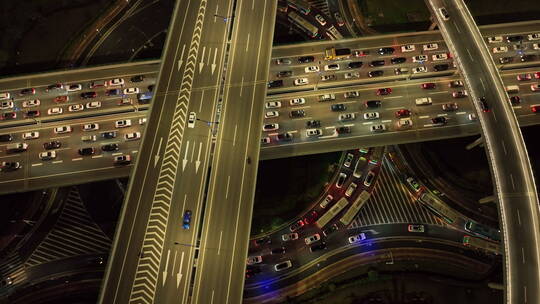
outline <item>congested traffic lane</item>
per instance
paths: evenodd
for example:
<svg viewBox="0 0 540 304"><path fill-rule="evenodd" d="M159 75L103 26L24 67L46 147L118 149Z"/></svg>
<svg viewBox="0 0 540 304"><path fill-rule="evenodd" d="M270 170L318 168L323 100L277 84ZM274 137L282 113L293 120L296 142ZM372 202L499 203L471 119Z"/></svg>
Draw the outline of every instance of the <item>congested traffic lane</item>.
<svg viewBox="0 0 540 304"><path fill-rule="evenodd" d="M138 94L149 95L156 78L155 72L150 74L124 75L109 79L96 79L65 83L50 84L46 86L41 86L22 88L13 88L1 92L8 98L0 101L0 123L0 128L10 127L14 125L27 124L83 117L88 115L105 114L117 112L133 111L136 106L146 108L150 100L141 100ZM7 117L10 113L14 113L14 118ZM87 97L83 97L85 93Z"/></svg>
<svg viewBox="0 0 540 304"><path fill-rule="evenodd" d="M11 192L13 188L24 192L26 188L47 187L58 184L64 184L83 183L101 179L106 176L111 178L128 175L131 165L135 161L140 144L139 139L126 139L126 135L138 132L142 135L146 113L132 113L128 116L122 115L115 115L87 118L41 125L37 125L30 130L21 127L12 129L10 133L13 138L12 142L0 144L0 162L19 162L22 167L16 170L0 172L0 192ZM28 145L27 150L13 153L6 151L7 146L14 143L24 143ZM114 158L123 155L129 155L131 163L123 164L114 164ZM47 151L55 151L55 157L49 160L41 160L39 153ZM71 126L71 132L63 134L58 134L53 131L56 127ZM83 125L90 123L98 124L100 129L93 131L83 131ZM22 135L27 132L39 132L39 138L23 140ZM115 122L127 119L131 121L131 126L119 128L115 127ZM102 146L114 143L118 144L118 151L103 151ZM53 141L60 142L60 147L47 150L43 145ZM94 154L88 155L81 155L79 148L94 148ZM105 138L101 135L106 132L116 132L116 138ZM82 142L82 136L95 136L95 140Z"/></svg>

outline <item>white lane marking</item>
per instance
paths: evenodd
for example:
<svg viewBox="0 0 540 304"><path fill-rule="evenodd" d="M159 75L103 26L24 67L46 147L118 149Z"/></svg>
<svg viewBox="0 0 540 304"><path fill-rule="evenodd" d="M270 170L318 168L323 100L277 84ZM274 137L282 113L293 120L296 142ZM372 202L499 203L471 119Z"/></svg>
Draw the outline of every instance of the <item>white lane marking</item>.
<svg viewBox="0 0 540 304"><path fill-rule="evenodd" d="M220 255L220 251L222 238L223 231L221 229L220 234L218 246L218 253L216 254Z"/></svg>
<svg viewBox="0 0 540 304"><path fill-rule="evenodd" d="M233 138L233 146L235 146L236 139L237 129L237 124L235 124L235 126Z"/></svg>
<svg viewBox="0 0 540 304"><path fill-rule="evenodd" d="M230 180L230 174L227 179L226 194L225 198L227 199L229 190Z"/></svg>
<svg viewBox="0 0 540 304"><path fill-rule="evenodd" d="M514 109L520 109L523 107L521 106L513 106Z"/></svg>
<svg viewBox="0 0 540 304"><path fill-rule="evenodd" d="M458 115L462 115L467 113L465 112L457 112L454 114Z"/></svg>
<svg viewBox="0 0 540 304"><path fill-rule="evenodd" d="M438 114L437 117L441 117L448 116L448 114L444 113L440 114Z"/></svg>
<svg viewBox="0 0 540 304"><path fill-rule="evenodd" d="M472 54L471 54L469 49L466 49L468 54L469 54L469 55L471 59L471 61L475 62L474 61Z"/></svg>
<svg viewBox="0 0 540 304"><path fill-rule="evenodd" d="M41 163L33 163L35 164L31 164L32 167L44 165Z"/></svg>
<svg viewBox="0 0 540 304"><path fill-rule="evenodd" d="M246 52L248 52L249 46L250 37L250 33L248 33L246 43Z"/></svg>
<svg viewBox="0 0 540 304"><path fill-rule="evenodd" d="M52 140L56 140L65 138L69 138L71 136L62 136L58 137L51 137L48 139Z"/></svg>
<svg viewBox="0 0 540 304"><path fill-rule="evenodd" d="M401 98L404 96L394 96L390 97L385 97L384 100L389 99Z"/></svg>
<svg viewBox="0 0 540 304"><path fill-rule="evenodd" d="M131 152L134 154L138 153L138 150L132 150Z"/></svg>
<svg viewBox="0 0 540 304"><path fill-rule="evenodd" d="M199 105L199 112L203 111L202 110L202 107L203 103L205 90L204 89L201 93L201 99Z"/></svg>
<svg viewBox="0 0 540 304"><path fill-rule="evenodd" d="M369 125L373 124L373 122L364 122L363 125Z"/></svg>
<svg viewBox="0 0 540 304"><path fill-rule="evenodd" d="M512 174L509 175L510 177L513 190L515 190L515 186L514 179Z"/></svg>
<svg viewBox="0 0 540 304"><path fill-rule="evenodd" d="M393 120L382 120L382 123L388 123L392 121Z"/></svg>
<svg viewBox="0 0 540 304"><path fill-rule="evenodd" d="M486 89L485 86L483 79L484 78L480 78L480 81L485 92Z"/></svg>
<svg viewBox="0 0 540 304"><path fill-rule="evenodd" d="M124 153L120 152L115 152L117 153L113 153L110 155L115 156L121 155Z"/></svg>
<svg viewBox="0 0 540 304"><path fill-rule="evenodd" d="M525 248L521 247L522 259L523 264L525 264L525 256L524 249Z"/></svg>
<svg viewBox="0 0 540 304"><path fill-rule="evenodd" d="M214 300L214 289L212 289L211 302L211 304L213 304ZM255 2L254 0L253 3Z"/></svg>
<svg viewBox="0 0 540 304"><path fill-rule="evenodd" d="M440 91L438 92L431 92L427 94L435 94L448 93L448 91Z"/></svg>
<svg viewBox="0 0 540 304"><path fill-rule="evenodd" d="M55 160L57 161L52 161L53 164L62 163L63 163L63 160Z"/></svg>
<svg viewBox="0 0 540 304"><path fill-rule="evenodd" d="M425 115L427 116L419 116L420 119L430 118L428 117L430 116Z"/></svg>
<svg viewBox="0 0 540 304"><path fill-rule="evenodd" d="M521 222L519 209L515 210L517 211L517 217L519 226L521 226Z"/></svg>
<svg viewBox="0 0 540 304"><path fill-rule="evenodd" d="M524 289L524 303L527 303L527 288L525 284Z"/></svg>
<svg viewBox="0 0 540 304"><path fill-rule="evenodd" d="M239 96L242 96L244 84L244 76L242 76L240 88Z"/></svg>
<svg viewBox="0 0 540 304"><path fill-rule="evenodd" d="M104 157L103 156L101 153L100 155L96 155L92 156L93 159L100 158Z"/></svg>
<svg viewBox="0 0 540 304"><path fill-rule="evenodd" d="M7 158L16 156L20 156L20 154L15 154L11 155L1 156L0 158Z"/></svg>
<svg viewBox="0 0 540 304"><path fill-rule="evenodd" d="M183 251L182 250L181 261L179 267L179 269L177 275L177 289L179 286L179 284L183 275L182 274L181 272L183 263L184 257L185 252Z"/></svg>
<svg viewBox="0 0 540 304"><path fill-rule="evenodd" d="M456 21L453 22L454 26L458 32L459 33L461 33L460 29L455 22Z"/></svg>
<svg viewBox="0 0 540 304"><path fill-rule="evenodd" d="M504 151L504 154L507 155L507 150L506 149L504 139L502 142L501 140L502 147Z"/></svg>
<svg viewBox="0 0 540 304"><path fill-rule="evenodd" d="M84 158L76 158L72 159L72 161L79 161L83 159Z"/></svg>

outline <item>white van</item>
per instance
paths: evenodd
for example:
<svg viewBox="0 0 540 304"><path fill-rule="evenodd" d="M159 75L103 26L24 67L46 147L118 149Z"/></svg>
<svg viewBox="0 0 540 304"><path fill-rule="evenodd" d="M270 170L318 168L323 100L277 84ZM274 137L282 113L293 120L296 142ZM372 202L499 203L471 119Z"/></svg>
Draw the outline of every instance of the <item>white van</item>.
<svg viewBox="0 0 540 304"><path fill-rule="evenodd" d="M432 98L430 97L425 97L421 98L417 98L415 101L416 105L428 105L432 104Z"/></svg>
<svg viewBox="0 0 540 304"><path fill-rule="evenodd" d="M515 94L519 92L519 86L517 85L511 85L506 87L506 90L508 94Z"/></svg>

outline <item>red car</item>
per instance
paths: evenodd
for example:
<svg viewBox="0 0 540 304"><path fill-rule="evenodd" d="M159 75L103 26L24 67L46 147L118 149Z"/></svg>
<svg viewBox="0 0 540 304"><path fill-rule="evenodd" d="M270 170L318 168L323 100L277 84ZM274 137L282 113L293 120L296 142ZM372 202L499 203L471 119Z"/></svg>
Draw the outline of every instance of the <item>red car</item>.
<svg viewBox="0 0 540 304"><path fill-rule="evenodd" d="M411 115L411 111L407 109L403 109L396 111L395 115L397 117L395 118L400 118L409 117Z"/></svg>
<svg viewBox="0 0 540 304"><path fill-rule="evenodd" d="M376 95L387 95L391 94L392 90L391 88L380 88L382 89L378 89L377 88Z"/></svg>
<svg viewBox="0 0 540 304"><path fill-rule="evenodd" d="M535 106L531 106L531 111L534 113L540 113L540 105L533 105Z"/></svg>
<svg viewBox="0 0 540 304"><path fill-rule="evenodd" d="M309 212L305 217L303 221L305 224L309 224L315 222L318 218L318 214L317 212L313 210L314 211Z"/></svg>
<svg viewBox="0 0 540 304"><path fill-rule="evenodd" d="M529 73L525 74L521 74L516 76L516 77L518 81L522 81L531 80L532 79L532 75ZM535 77L536 79L536 74Z"/></svg>
<svg viewBox="0 0 540 304"><path fill-rule="evenodd" d="M540 72L535 72L534 74L534 78L539 79L540 79Z"/></svg>
<svg viewBox="0 0 540 304"><path fill-rule="evenodd" d="M57 103L63 103L68 101L69 100L69 96L65 95L61 96L58 96L54 98L54 102Z"/></svg>
<svg viewBox="0 0 540 304"><path fill-rule="evenodd" d="M301 220L299 220L297 221L290 226L290 231L293 232L303 227L306 224Z"/></svg>
<svg viewBox="0 0 540 304"><path fill-rule="evenodd" d="M433 89L437 86L436 85L435 83L423 83L422 85L421 83L421 88L424 89Z"/></svg>
<svg viewBox="0 0 540 304"><path fill-rule="evenodd" d="M14 112L6 112L1 115L0 119L4 120L15 119L16 117L16 113Z"/></svg>

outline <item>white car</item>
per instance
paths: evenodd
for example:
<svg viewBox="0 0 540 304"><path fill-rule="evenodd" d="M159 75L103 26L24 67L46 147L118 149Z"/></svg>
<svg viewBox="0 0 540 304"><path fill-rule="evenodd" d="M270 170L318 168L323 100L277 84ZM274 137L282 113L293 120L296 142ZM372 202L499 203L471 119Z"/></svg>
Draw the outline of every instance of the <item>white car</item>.
<svg viewBox="0 0 540 304"><path fill-rule="evenodd" d="M344 74L344 78L347 79L355 78L359 78L360 76L359 72L351 72Z"/></svg>
<svg viewBox="0 0 540 304"><path fill-rule="evenodd" d="M3 92L5 93L0 93L0 100L5 100L10 99L10 95L11 96L9 92Z"/></svg>
<svg viewBox="0 0 540 304"><path fill-rule="evenodd" d="M271 102L267 102L265 106L267 109L271 109L280 108L281 106L281 102L279 101L269 101Z"/></svg>
<svg viewBox="0 0 540 304"><path fill-rule="evenodd" d="M72 130L71 126L62 126L54 128L54 133L59 134L61 134L70 133Z"/></svg>
<svg viewBox="0 0 540 304"><path fill-rule="evenodd" d="M438 49L438 44L436 43L428 43L430 44L423 45L423 50L425 51L429 51Z"/></svg>
<svg viewBox="0 0 540 304"><path fill-rule="evenodd" d="M49 116L50 115L54 115L61 114L63 113L63 109L60 107L52 107L54 108L49 108L47 112Z"/></svg>
<svg viewBox="0 0 540 304"><path fill-rule="evenodd" d="M71 105L68 107L68 111L71 112L76 112L84 110L84 106L81 104L73 104L75 105Z"/></svg>
<svg viewBox="0 0 540 304"><path fill-rule="evenodd" d="M386 130L386 126L382 124L378 124L380 125L374 125L370 126L370 131L373 132L382 132Z"/></svg>
<svg viewBox="0 0 540 304"><path fill-rule="evenodd" d="M366 120L370 120L379 119L380 117L379 113L377 112L366 112L368 113L364 113L364 119Z"/></svg>
<svg viewBox="0 0 540 304"><path fill-rule="evenodd" d="M438 54L432 55L432 60L435 61L447 60L448 59L448 55L445 53L441 53L443 54Z"/></svg>
<svg viewBox="0 0 540 304"><path fill-rule="evenodd" d="M351 121L356 119L356 117L355 113L343 113L345 114L340 114L338 118L341 121Z"/></svg>
<svg viewBox="0 0 540 304"><path fill-rule="evenodd" d="M325 208L333 201L333 196L331 195L327 195L324 200L320 203L320 207L324 209Z"/></svg>
<svg viewBox="0 0 540 304"><path fill-rule="evenodd" d="M320 95L319 97L319 101L324 102L324 101L328 101L335 100L335 94L331 93L332 94L328 94Z"/></svg>
<svg viewBox="0 0 540 304"><path fill-rule="evenodd" d="M446 21L450 19L450 16L447 10L443 7L442 7L438 9L439 14L440 14L442 19Z"/></svg>
<svg viewBox="0 0 540 304"><path fill-rule="evenodd" d="M194 112L190 112L188 119L188 128L194 128L195 126L196 117L196 113Z"/></svg>
<svg viewBox="0 0 540 304"><path fill-rule="evenodd" d="M94 102L90 102L86 103L86 107L87 109L91 109L100 108L101 106L101 102L99 101L92 101Z"/></svg>
<svg viewBox="0 0 540 304"><path fill-rule="evenodd" d="M290 100L290 104L291 106L305 104L306 101L305 98L295 98Z"/></svg>
<svg viewBox="0 0 540 304"><path fill-rule="evenodd" d="M14 108L14 102L12 101L2 101L0 104L0 110L3 110L10 109Z"/></svg>
<svg viewBox="0 0 540 304"><path fill-rule="evenodd" d="M283 234L282 236L282 240L284 241L288 241L297 240L298 238L298 233L292 232L294 233Z"/></svg>
<svg viewBox="0 0 540 304"><path fill-rule="evenodd" d="M270 137L266 136L268 137L265 137L261 138L261 143L264 144L269 144L271 141Z"/></svg>
<svg viewBox="0 0 540 304"><path fill-rule="evenodd" d="M40 100L38 99L34 99L36 100L28 100L23 102L22 105L25 108L39 106L40 104Z"/></svg>
<svg viewBox="0 0 540 304"><path fill-rule="evenodd" d="M116 78L111 80L110 80L108 84L110 85L108 86L120 86L125 84L124 79L120 78Z"/></svg>
<svg viewBox="0 0 540 304"><path fill-rule="evenodd" d="M138 123L139 121L139 125L143 125L147 122L147 118L142 117L144 118L139 118Z"/></svg>
<svg viewBox="0 0 540 304"><path fill-rule="evenodd" d="M477 115L475 113L471 113L468 115L468 119L471 121L473 121L477 120Z"/></svg>
<svg viewBox="0 0 540 304"><path fill-rule="evenodd" d="M70 84L72 85L67 85L66 87L66 91L69 92L79 91L82 90L82 85L80 84Z"/></svg>
<svg viewBox="0 0 540 304"><path fill-rule="evenodd" d="M410 44L408 45L401 46L401 51L404 52L410 52L415 51L415 45Z"/></svg>
<svg viewBox="0 0 540 304"><path fill-rule="evenodd" d="M305 67L305 73L308 73L319 72L320 70L319 66L307 66L309 67Z"/></svg>
<svg viewBox="0 0 540 304"><path fill-rule="evenodd" d="M411 128L413 124L411 118L402 118L404 119L399 119L396 124L398 129L406 129Z"/></svg>
<svg viewBox="0 0 540 304"><path fill-rule="evenodd" d="M292 264L290 260L288 260L274 265L275 272L276 271L281 271L292 267Z"/></svg>
<svg viewBox="0 0 540 304"><path fill-rule="evenodd" d="M492 49L493 51L493 53L503 53L508 51L508 47L506 46L498 46L500 47L496 47Z"/></svg>
<svg viewBox="0 0 540 304"><path fill-rule="evenodd" d="M540 33L532 33L534 34L530 34L526 37L528 37L528 40L540 40Z"/></svg>
<svg viewBox="0 0 540 304"><path fill-rule="evenodd" d="M322 130L320 129L307 129L306 132L306 136L309 137L318 136L322 135Z"/></svg>
<svg viewBox="0 0 540 304"><path fill-rule="evenodd" d="M83 131L92 131L99 130L99 124L95 123L87 123L89 124L84 124L83 127Z"/></svg>
<svg viewBox="0 0 540 304"><path fill-rule="evenodd" d="M339 64L333 63L334 64L325 65L324 68L325 71L333 71L338 70L340 69Z"/></svg>
<svg viewBox="0 0 540 304"><path fill-rule="evenodd" d="M35 139L39 138L39 132L35 131L31 132L29 132L23 133L22 138L26 140L29 139Z"/></svg>
<svg viewBox="0 0 540 304"><path fill-rule="evenodd" d="M432 104L432 98L430 97L424 97L422 98L416 98L415 100L415 104L418 105L428 105Z"/></svg>
<svg viewBox="0 0 540 304"><path fill-rule="evenodd" d="M131 87L133 88L128 88L124 89L123 93L127 95L130 94L138 94L140 92L139 88L135 87Z"/></svg>
<svg viewBox="0 0 540 304"><path fill-rule="evenodd" d="M427 71L426 67L420 66L422 67L416 67L412 69L413 73L414 74L427 72Z"/></svg>
<svg viewBox="0 0 540 304"><path fill-rule="evenodd" d="M425 228L424 225L418 224L409 224L408 227L408 231L411 232L421 233L425 232Z"/></svg>
<svg viewBox="0 0 540 304"><path fill-rule="evenodd" d="M347 153L346 158L343 165L348 168L350 167L354 158L354 155L351 153Z"/></svg>
<svg viewBox="0 0 540 304"><path fill-rule="evenodd" d="M533 44L532 45L533 49L536 50L540 50L540 44L539 43L535 43Z"/></svg>
<svg viewBox="0 0 540 304"><path fill-rule="evenodd" d="M51 160L56 158L56 151L46 151L44 152L40 152L39 154L39 158L42 160Z"/></svg>
<svg viewBox="0 0 540 304"><path fill-rule="evenodd" d="M304 239L304 240L307 246L308 245L309 245L320 240L321 238L319 234L318 233L313 235L312 235Z"/></svg>
<svg viewBox="0 0 540 304"><path fill-rule="evenodd" d="M365 233L360 233L360 234L352 236L348 238L349 242L349 243L353 244L354 243L360 242L366 239Z"/></svg>
<svg viewBox="0 0 540 304"><path fill-rule="evenodd" d="M129 119L125 119L127 120L120 120L115 122L115 127L118 128L128 127L132 125L131 120Z"/></svg>
<svg viewBox="0 0 540 304"><path fill-rule="evenodd" d="M412 57L412 61L415 62L424 62L428 61L428 56L426 55L420 55Z"/></svg>
<svg viewBox="0 0 540 304"><path fill-rule="evenodd" d="M297 86L307 85L309 83L307 78L299 78L294 80L294 85Z"/></svg>
<svg viewBox="0 0 540 304"><path fill-rule="evenodd" d="M265 118L274 118L279 116L279 112L277 111L267 111L265 114Z"/></svg>
<svg viewBox="0 0 540 304"><path fill-rule="evenodd" d="M531 90L532 91L540 91L540 84L533 84L530 86Z"/></svg>
<svg viewBox="0 0 540 304"><path fill-rule="evenodd" d="M501 36L491 36L493 37L488 37L487 39L488 43L502 43L503 41L503 37Z"/></svg>
<svg viewBox="0 0 540 304"><path fill-rule="evenodd" d="M263 125L263 131L271 131L278 130L279 128L279 124L275 123L270 123L272 124L267 124Z"/></svg>
<svg viewBox="0 0 540 304"><path fill-rule="evenodd" d="M247 260L247 264L250 265L257 264L262 262L262 256L251 256L253 257L248 257Z"/></svg>
<svg viewBox="0 0 540 304"><path fill-rule="evenodd" d="M356 183L352 182L351 183L348 187L345 193L345 196L350 197L354 192L358 186Z"/></svg>
<svg viewBox="0 0 540 304"><path fill-rule="evenodd" d="M322 26L326 25L327 22L326 21L320 14L316 14L318 15L315 15L315 18L320 25Z"/></svg>
<svg viewBox="0 0 540 304"><path fill-rule="evenodd" d="M130 133L126 133L124 137L126 138L124 139L128 141L132 140L136 140L141 138L141 133L139 132L132 132Z"/></svg>

